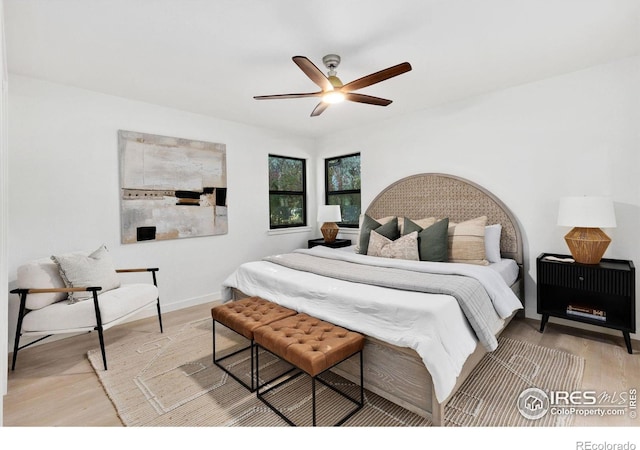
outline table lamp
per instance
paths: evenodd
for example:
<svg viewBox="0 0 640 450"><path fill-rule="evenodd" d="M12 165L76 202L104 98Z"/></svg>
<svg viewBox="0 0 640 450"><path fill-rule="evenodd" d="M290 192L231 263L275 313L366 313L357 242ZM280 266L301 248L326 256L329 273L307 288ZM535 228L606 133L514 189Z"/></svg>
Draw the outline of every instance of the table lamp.
<svg viewBox="0 0 640 450"><path fill-rule="evenodd" d="M560 199L558 218L558 226L574 227L564 237L573 257L576 262L586 264L598 264L612 240L599 228L616 228L616 221L612 199L605 197L593 197L583 196L581 197L565 197Z"/></svg>
<svg viewBox="0 0 640 450"><path fill-rule="evenodd" d="M338 225L335 223L342 221L341 216L340 205L320 205L318 212L318 222L324 222L320 229L326 243L334 242L338 233L339 229Z"/></svg>

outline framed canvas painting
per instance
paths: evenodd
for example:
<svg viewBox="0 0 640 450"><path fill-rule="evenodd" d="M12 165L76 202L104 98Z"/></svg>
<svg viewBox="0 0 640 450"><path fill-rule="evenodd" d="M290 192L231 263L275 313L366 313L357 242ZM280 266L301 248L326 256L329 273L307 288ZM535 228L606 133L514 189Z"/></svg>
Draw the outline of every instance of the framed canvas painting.
<svg viewBox="0 0 640 450"><path fill-rule="evenodd" d="M226 144L215 143L149 134L131 131L118 130L118 139L120 171L121 239L124 244L146 241L175 239L226 234L228 230L227 213Z"/></svg>

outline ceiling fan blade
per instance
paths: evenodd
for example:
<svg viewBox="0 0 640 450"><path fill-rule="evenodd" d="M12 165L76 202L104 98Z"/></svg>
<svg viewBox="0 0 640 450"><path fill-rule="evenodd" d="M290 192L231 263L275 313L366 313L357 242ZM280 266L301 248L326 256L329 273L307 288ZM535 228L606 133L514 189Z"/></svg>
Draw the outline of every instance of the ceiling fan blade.
<svg viewBox="0 0 640 450"><path fill-rule="evenodd" d="M382 106L386 106L392 103L392 100L356 93L345 93L345 100L356 102L369 104Z"/></svg>
<svg viewBox="0 0 640 450"><path fill-rule="evenodd" d="M332 90L333 86L329 80L320 69L316 66L307 58L303 56L294 56L292 59L309 78L320 87L321 87L323 91Z"/></svg>
<svg viewBox="0 0 640 450"><path fill-rule="evenodd" d="M316 92L312 93L303 93L281 94L272 95L256 96L252 97L257 100L272 99L282 99L297 98L314 97L318 97L322 95L322 92Z"/></svg>
<svg viewBox="0 0 640 450"><path fill-rule="evenodd" d="M348 83L341 88L345 92L354 91L380 82L399 75L409 71L412 69L411 65L407 62L402 63L377 72L371 74Z"/></svg>
<svg viewBox="0 0 640 450"><path fill-rule="evenodd" d="M320 102L314 109L311 114L311 117L318 116L328 108L330 104L325 102Z"/></svg>

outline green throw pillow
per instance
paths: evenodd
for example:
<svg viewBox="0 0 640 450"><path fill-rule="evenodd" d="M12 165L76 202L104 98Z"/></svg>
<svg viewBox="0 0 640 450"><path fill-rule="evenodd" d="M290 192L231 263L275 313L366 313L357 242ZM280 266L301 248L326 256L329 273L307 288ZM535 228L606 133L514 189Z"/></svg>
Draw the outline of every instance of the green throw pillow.
<svg viewBox="0 0 640 450"><path fill-rule="evenodd" d="M449 219L447 218L438 221L434 224L428 227L423 229L408 218L404 218L404 235L408 234L414 231L418 231L418 243L420 260L425 261L444 262L448 262L448 231Z"/></svg>
<svg viewBox="0 0 640 450"><path fill-rule="evenodd" d="M378 222L374 219L367 215L365 215L361 226L359 242L359 254L367 254L371 231L374 230L379 234L392 240L396 240L399 236L397 216L383 225Z"/></svg>

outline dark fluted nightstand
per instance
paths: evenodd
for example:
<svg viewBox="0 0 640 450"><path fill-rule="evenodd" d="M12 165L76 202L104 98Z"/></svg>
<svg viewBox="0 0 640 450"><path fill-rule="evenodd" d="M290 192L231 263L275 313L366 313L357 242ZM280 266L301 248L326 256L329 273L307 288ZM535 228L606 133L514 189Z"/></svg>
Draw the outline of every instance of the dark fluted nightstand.
<svg viewBox="0 0 640 450"><path fill-rule="evenodd" d="M314 239L308 240L308 248L311 248L320 245L332 248L337 248L346 247L351 245L351 239L335 239L335 241L328 243L324 241L324 238L320 238L318 239Z"/></svg>
<svg viewBox="0 0 640 450"><path fill-rule="evenodd" d="M629 334L636 332L635 267L631 260L604 259L598 264L583 264L565 261L570 256L544 253L537 258L537 312L542 315L540 330L542 333L550 316L620 330L624 338L628 353L633 353Z"/></svg>

